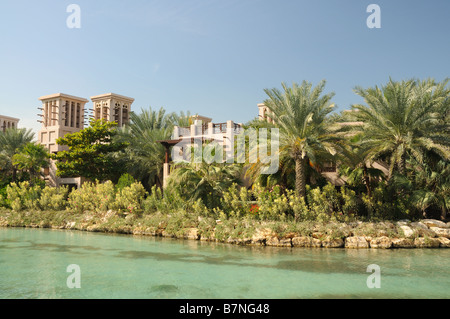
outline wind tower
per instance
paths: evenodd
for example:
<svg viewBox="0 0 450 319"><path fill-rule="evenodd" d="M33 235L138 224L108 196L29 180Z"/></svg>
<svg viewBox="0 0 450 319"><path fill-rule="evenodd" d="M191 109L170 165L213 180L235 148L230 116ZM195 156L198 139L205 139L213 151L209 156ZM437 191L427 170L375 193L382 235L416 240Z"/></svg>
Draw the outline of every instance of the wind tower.
<svg viewBox="0 0 450 319"><path fill-rule="evenodd" d="M102 119L109 122L117 122L118 127L122 127L128 124L130 120L131 105L135 99L128 97L112 93L108 93L91 97L93 104L93 109L91 110L93 113L92 117L96 120Z"/></svg>
<svg viewBox="0 0 450 319"><path fill-rule="evenodd" d="M60 151L67 150L67 147L59 145L55 142L58 138L63 137L67 134L78 132L84 128L84 122L86 118L85 113L85 105L89 100L82 98L61 93L49 95L38 98L42 103L42 107L38 108L43 113L37 115L42 118L38 122L42 123L41 129L38 133L38 142L46 147L50 153L56 153ZM45 173L47 182L53 186L58 186L64 184L74 184L79 187L81 184L81 178L60 178L56 176L56 164L51 159L50 167Z"/></svg>

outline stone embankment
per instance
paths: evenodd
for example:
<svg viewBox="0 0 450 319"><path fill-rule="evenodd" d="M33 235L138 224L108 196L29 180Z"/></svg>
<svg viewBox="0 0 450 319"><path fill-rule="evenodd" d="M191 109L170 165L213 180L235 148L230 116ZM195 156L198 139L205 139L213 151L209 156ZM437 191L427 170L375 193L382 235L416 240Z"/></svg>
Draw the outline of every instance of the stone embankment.
<svg viewBox="0 0 450 319"><path fill-rule="evenodd" d="M350 249L373 248L387 249L396 248L450 248L450 223L445 223L441 221L432 219L426 219L418 222L402 221L395 223L385 222L378 224L367 223L343 224L340 226L342 235L331 236L328 234L317 232L313 232L311 236L303 236L293 233L281 236L277 235L271 228L260 228L256 230L252 237L244 238L237 238L229 237L224 240L220 240L215 237L213 232L208 236L202 236L197 228L192 228L186 229L182 236L175 236L168 233L162 228L156 230L150 233L143 232L138 230L133 232L134 235L148 235L206 241L223 242L231 244L283 247L328 248L346 248ZM366 229L371 228L370 235L364 235L360 234L363 228L358 226L367 226ZM396 229L398 232L396 236L393 236L389 229ZM380 225L384 226L377 228Z"/></svg>
<svg viewBox="0 0 450 319"><path fill-rule="evenodd" d="M405 248L450 248L450 223L432 219L426 219L414 222L407 220L392 222L387 221L374 223L364 222L339 223L335 222L323 223L308 223L293 225L298 228L287 227L292 225L286 224L274 226L268 222L235 220L231 223L214 220L202 223L201 217L197 222L193 220L190 226L182 225L185 218L174 220L173 216L156 216L152 223L147 220L153 215L139 218L135 216L120 217L117 213L110 211L103 215L86 213L77 217L66 212L54 213L48 213L49 218L45 219L44 213L25 213L19 214L9 211L5 211L0 214L0 226L7 227L28 227L62 229L95 232L130 234L142 236L153 236L244 245L283 247L328 248L365 249L371 248L380 249ZM297 231L291 229L302 229Z"/></svg>

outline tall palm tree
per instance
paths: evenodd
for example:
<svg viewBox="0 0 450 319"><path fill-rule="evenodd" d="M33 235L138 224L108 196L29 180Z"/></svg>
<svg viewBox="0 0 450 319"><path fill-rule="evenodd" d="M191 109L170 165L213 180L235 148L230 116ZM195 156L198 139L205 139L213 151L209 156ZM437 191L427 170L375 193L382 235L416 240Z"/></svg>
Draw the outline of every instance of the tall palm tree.
<svg viewBox="0 0 450 319"><path fill-rule="evenodd" d="M365 89L356 86L355 92L364 98L366 105L353 105L355 119L364 123L360 129L365 137L363 144L369 149L368 158L372 160L386 157L390 165L389 170L389 177L395 172L405 175L406 161L407 157L414 157L419 163L423 163L423 156L426 151L431 151L436 153L444 159L448 159L450 154L450 138L448 132L448 123L444 124L439 119L437 112L447 102L449 97L448 80L438 84L433 80L420 81L412 80L396 82L391 79L385 86Z"/></svg>
<svg viewBox="0 0 450 319"><path fill-rule="evenodd" d="M151 108L147 109L142 109L140 115L133 112L130 115L130 124L119 131L117 138L119 140L128 143L128 147L122 152L115 155L121 159L126 170L135 178L140 181L148 188L155 184L161 188L163 184L163 167L165 155L165 149L158 141L170 139L172 134L174 125L187 125L191 113L184 114L184 112L167 114L165 109L161 108L157 111Z"/></svg>
<svg viewBox="0 0 450 319"><path fill-rule="evenodd" d="M12 181L15 182L17 177L17 166L13 164L13 156L18 153L21 148L22 148L28 143L32 142L34 138L34 134L31 129L27 129L23 128L20 129L16 128L11 128L0 134L0 149L1 157L3 158L2 162L4 163L4 170L12 172Z"/></svg>
<svg viewBox="0 0 450 319"><path fill-rule="evenodd" d="M323 80L317 86L313 87L311 83L303 81L301 85L293 83L292 87L288 87L282 82L283 92L276 88L270 89L264 89L269 98L263 102L272 112L275 122L280 131L280 148L281 156L287 156L293 159L295 163L295 184L296 192L299 197L304 197L306 190L306 164L310 162L316 166L319 162L319 155L326 153L335 154L337 145L335 144L336 136L329 131L329 124L326 120L327 115L333 110L334 105L330 102L335 93L323 94L326 82Z"/></svg>
<svg viewBox="0 0 450 319"><path fill-rule="evenodd" d="M40 169L48 167L49 163L49 155L47 149L43 145L35 143L29 143L22 147L19 152L13 156L12 160L13 164L19 169L28 171L30 175L31 183L33 183L38 176Z"/></svg>
<svg viewBox="0 0 450 319"><path fill-rule="evenodd" d="M365 186L368 196L372 198L372 184L375 179L379 179L383 177L383 171L373 167L368 157L369 150L366 145L362 144L362 134L358 134L358 135L347 138L343 146L339 157L340 161L339 174L340 174L346 177L346 184L353 187Z"/></svg>

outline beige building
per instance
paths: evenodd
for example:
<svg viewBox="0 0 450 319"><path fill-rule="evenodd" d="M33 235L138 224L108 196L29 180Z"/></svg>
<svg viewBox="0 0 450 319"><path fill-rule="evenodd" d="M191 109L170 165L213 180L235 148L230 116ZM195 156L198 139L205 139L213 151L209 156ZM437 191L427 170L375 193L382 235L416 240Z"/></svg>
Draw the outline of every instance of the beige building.
<svg viewBox="0 0 450 319"><path fill-rule="evenodd" d="M50 153L55 153L68 149L55 143L58 138L63 137L67 134L77 132L84 128L85 112L85 105L88 101L88 99L60 93L39 97L43 107L38 108L43 112L38 116L42 117L39 121L42 125L38 135L38 142L46 147ZM45 178L48 184L56 187L62 185L74 185L79 187L83 182L81 177L67 178L61 178L56 175L56 166L55 161L51 160L49 168L44 171Z"/></svg>
<svg viewBox="0 0 450 319"><path fill-rule="evenodd" d="M233 152L234 142L234 137L241 132L243 127L241 123L234 123L233 121L229 121L222 123L213 123L211 118L199 115L195 115L190 118L191 125L188 127L181 127L175 126L172 135L171 140L163 141L159 141L166 149L165 162L163 168L163 183L165 188L170 173L171 161L170 155L171 148L181 156L183 151L181 145L191 145L195 147L194 140L201 140L203 143L207 141L215 141L223 147L224 152L228 153Z"/></svg>
<svg viewBox="0 0 450 319"><path fill-rule="evenodd" d="M275 123L275 122L271 115L272 115L272 112L265 104L261 103L256 106L258 106L259 114L259 119L262 121L266 121L269 123Z"/></svg>
<svg viewBox="0 0 450 319"><path fill-rule="evenodd" d="M19 120L20 119L12 117L1 115L0 116L0 131L3 132L10 128L17 128Z"/></svg>
<svg viewBox="0 0 450 319"><path fill-rule="evenodd" d="M66 149L65 148L56 144L56 139L64 136L69 133L74 133L79 131L84 128L85 112L85 104L89 101L83 98L65 94L58 93L56 94L43 96L39 98L42 104L42 108L38 108L43 112L39 115L41 118L40 123L42 123L41 129L38 133L38 142L43 145L46 146L50 153L55 153Z"/></svg>
<svg viewBox="0 0 450 319"><path fill-rule="evenodd" d="M56 142L57 138L63 137L67 134L78 132L84 128L85 122L89 117L85 107L89 100L84 98L61 93L54 94L43 96L39 98L42 104L40 108L41 112L39 121L42 125L38 135L38 142L46 147L50 153L56 153L62 151L67 150L67 147L58 145ZM97 119L104 119L107 121L116 121L121 127L129 122L129 113L134 99L111 93L91 97L94 104L94 112L90 117ZM49 169L45 171L45 178L48 184L52 186L69 185L80 187L83 182L81 177L60 178L56 174L56 165L54 161L51 161Z"/></svg>
<svg viewBox="0 0 450 319"><path fill-rule="evenodd" d="M110 122L116 122L120 128L121 127L129 123L130 119L131 104L135 101L133 100L135 99L124 96L112 93L105 94L91 97L93 104L93 118L97 120L99 119L103 119Z"/></svg>

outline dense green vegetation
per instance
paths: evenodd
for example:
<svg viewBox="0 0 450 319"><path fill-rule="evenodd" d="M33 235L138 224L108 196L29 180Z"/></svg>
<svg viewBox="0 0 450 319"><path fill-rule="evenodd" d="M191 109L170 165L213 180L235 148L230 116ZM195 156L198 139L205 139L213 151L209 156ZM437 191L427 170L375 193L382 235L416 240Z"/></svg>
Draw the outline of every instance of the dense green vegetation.
<svg viewBox="0 0 450 319"><path fill-rule="evenodd" d="M140 114L132 113L130 125L119 129L112 124L92 122L90 127L59 140L58 143L69 146L69 150L52 156L59 161L59 174L84 176L92 180L77 190L45 187L39 180L39 169L48 165L47 156L32 140L32 134L25 130L12 129L0 134L0 206L18 211L29 210L66 210L74 213L95 212L100 214L112 210L121 215L171 214L178 213L220 220L239 219L278 222L336 221L435 218L446 219L450 203L450 89L447 80L438 83L430 79L424 81L414 80L396 82L390 79L386 85L365 89L357 86L354 92L364 99L364 104L351 106L351 110L333 114L333 93L324 94L325 82L321 82L315 87L309 82L265 90L268 97L265 102L276 124L270 124L257 120L248 121L246 127L277 127L280 131L280 166L277 173L270 175L258 175L258 164L184 163L174 167L166 189L162 190L162 171L164 159L164 147L156 141L170 139L174 125L189 126L189 113L169 114L162 108L158 111L142 110ZM345 184L338 187L328 183L320 172L327 163L335 163ZM242 187L240 180L245 172L252 183L251 188Z"/></svg>

